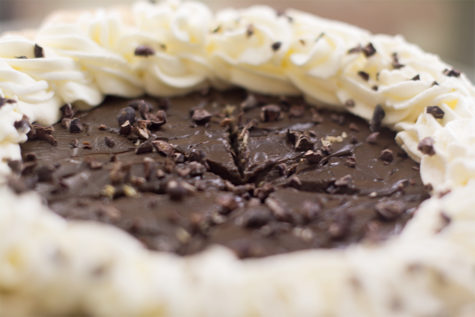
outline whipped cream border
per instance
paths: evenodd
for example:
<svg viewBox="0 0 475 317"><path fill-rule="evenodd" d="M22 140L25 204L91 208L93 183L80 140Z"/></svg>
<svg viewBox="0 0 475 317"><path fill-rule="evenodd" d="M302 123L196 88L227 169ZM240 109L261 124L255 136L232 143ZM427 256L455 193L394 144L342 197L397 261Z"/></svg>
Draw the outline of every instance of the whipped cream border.
<svg viewBox="0 0 475 317"><path fill-rule="evenodd" d="M18 143L26 141L26 129L15 129L14 124L25 115L32 121L51 124L57 120L60 106L69 101L85 109L99 105L107 94L134 97L146 93L158 96L182 94L208 86L223 88L233 85L268 94L303 94L308 100L351 112L370 120L377 104L385 110L384 124L398 131L396 139L412 158L421 162L421 179L435 188L432 197L423 203L400 236L379 246L360 245L341 250L313 250L255 260L239 261L226 249L215 247L199 255L185 258L147 251L128 235L113 227L89 222L66 221L47 209L35 192L16 196L5 186L0 186L0 231L0 316L30 316L81 313L97 316L223 316L298 316L475 316L475 219L473 195L475 188L475 88L467 79L439 59L398 37L371 34L356 27L292 10L281 16L268 7L256 6L241 10L230 9L212 13L203 3L168 1L155 4L140 2L129 7L54 15L34 33L5 35L0 38L0 97L15 100L0 107L0 171L2 180L9 174L7 159L21 159ZM424 154L417 147L427 136L434 140L434 155ZM151 56L136 56L133 51L141 44L154 51ZM436 118L425 110L434 104L444 111L444 118ZM35 58L35 44L43 48L44 57Z"/></svg>

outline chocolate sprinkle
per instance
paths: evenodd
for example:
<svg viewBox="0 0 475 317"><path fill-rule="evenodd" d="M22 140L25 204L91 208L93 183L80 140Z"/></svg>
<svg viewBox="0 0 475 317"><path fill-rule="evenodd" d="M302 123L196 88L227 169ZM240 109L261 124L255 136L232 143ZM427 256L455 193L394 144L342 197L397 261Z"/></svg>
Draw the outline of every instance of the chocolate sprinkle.
<svg viewBox="0 0 475 317"><path fill-rule="evenodd" d="M382 106L381 105L377 105L374 110L372 117L372 118L370 121L370 129L372 132L376 132L380 130L382 126L382 122L385 116L385 112Z"/></svg>
<svg viewBox="0 0 475 317"><path fill-rule="evenodd" d="M134 55L137 56L146 57L151 56L155 54L155 50L152 48L148 46L144 45L139 45L141 46L136 47L134 51Z"/></svg>
<svg viewBox="0 0 475 317"><path fill-rule="evenodd" d="M431 156L436 154L434 147L434 141L432 137L425 137L419 142L418 146L418 150L424 154Z"/></svg>
<svg viewBox="0 0 475 317"><path fill-rule="evenodd" d="M436 106L429 106L426 108L426 112L432 115L434 118L439 119L443 119L445 114L445 113L439 106L435 105Z"/></svg>
<svg viewBox="0 0 475 317"><path fill-rule="evenodd" d="M34 47L34 57L37 58L43 58L45 56L44 53L44 49L40 46L37 44L35 44Z"/></svg>

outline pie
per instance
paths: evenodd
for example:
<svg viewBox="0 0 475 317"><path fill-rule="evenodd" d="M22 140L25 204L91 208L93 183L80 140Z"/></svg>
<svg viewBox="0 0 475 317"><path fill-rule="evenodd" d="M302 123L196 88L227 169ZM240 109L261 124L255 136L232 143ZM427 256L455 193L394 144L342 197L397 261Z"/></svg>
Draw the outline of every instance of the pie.
<svg viewBox="0 0 475 317"><path fill-rule="evenodd" d="M475 89L464 74L399 37L373 35L355 27L293 10L280 14L267 7L257 6L241 10L229 9L214 13L201 3L168 1L156 4L139 2L129 7L53 14L37 31L0 37L0 138L1 176L0 316L472 316L475 312L475 216L471 214L475 172L473 149Z"/></svg>

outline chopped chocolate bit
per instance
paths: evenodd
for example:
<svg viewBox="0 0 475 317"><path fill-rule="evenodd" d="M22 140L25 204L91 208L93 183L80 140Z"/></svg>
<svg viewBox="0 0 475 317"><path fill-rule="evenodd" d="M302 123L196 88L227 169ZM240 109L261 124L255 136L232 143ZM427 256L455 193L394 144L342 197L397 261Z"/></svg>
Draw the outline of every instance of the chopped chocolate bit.
<svg viewBox="0 0 475 317"><path fill-rule="evenodd" d="M334 184L338 187L351 187L353 183L353 179L351 175L352 174L348 174L336 180Z"/></svg>
<svg viewBox="0 0 475 317"><path fill-rule="evenodd" d="M356 157L353 155L349 157L345 160L345 165L351 168L357 167L356 166Z"/></svg>
<svg viewBox="0 0 475 317"><path fill-rule="evenodd" d="M246 32L247 37L251 37L255 32L255 28L253 24L249 24L247 27Z"/></svg>
<svg viewBox="0 0 475 317"><path fill-rule="evenodd" d="M23 116L23 117L21 120L17 121L14 122L14 126L18 131L25 132L29 129L30 126L29 121L26 116Z"/></svg>
<svg viewBox="0 0 475 317"><path fill-rule="evenodd" d="M212 116L213 115L206 110L204 109L196 109L192 111L192 119L195 123L199 125L203 125L209 122Z"/></svg>
<svg viewBox="0 0 475 317"><path fill-rule="evenodd" d="M443 119L445 114L445 113L439 106L435 105L436 106L429 106L426 108L426 112L432 115L434 118L439 119Z"/></svg>
<svg viewBox="0 0 475 317"><path fill-rule="evenodd" d="M36 170L36 174L39 182L51 182L53 179L54 167L45 165L41 165L43 166L39 166Z"/></svg>
<svg viewBox="0 0 475 317"><path fill-rule="evenodd" d="M72 133L78 133L82 132L84 128L80 120L81 119L76 118L72 120L71 121L69 125L69 132Z"/></svg>
<svg viewBox="0 0 475 317"><path fill-rule="evenodd" d="M400 216L406 211L406 207L404 202L397 200L390 200L388 201L383 201L379 202L375 205L375 209L378 215L380 215L383 219L388 220L393 220Z"/></svg>
<svg viewBox="0 0 475 317"><path fill-rule="evenodd" d="M138 120L135 126L132 127L132 129L133 133L141 139L145 140L149 139L150 135L149 132L151 132L147 129L148 121L142 120Z"/></svg>
<svg viewBox="0 0 475 317"><path fill-rule="evenodd" d="M34 57L37 58L43 58L45 56L44 53L44 49L40 46L37 44L35 44L34 47Z"/></svg>
<svg viewBox="0 0 475 317"><path fill-rule="evenodd" d="M261 121L266 122L278 121L281 115L281 109L278 105L272 104L270 104L263 107L262 106L260 117Z"/></svg>
<svg viewBox="0 0 475 317"><path fill-rule="evenodd" d="M425 137L419 142L418 146L418 150L424 154L428 155L430 156L435 155L434 142L433 138L429 137Z"/></svg>
<svg viewBox="0 0 475 317"><path fill-rule="evenodd" d="M304 116L305 112L305 107L302 105L292 105L289 110L289 117L300 118Z"/></svg>
<svg viewBox="0 0 475 317"><path fill-rule="evenodd" d="M374 132L370 134L369 134L367 138L366 137L366 142L370 144L376 144L377 142L377 140L380 134L379 132Z"/></svg>
<svg viewBox="0 0 475 317"><path fill-rule="evenodd" d="M267 208L259 207L250 207L246 212L244 216L243 224L245 228L251 229L255 229L260 228L264 226L269 223L272 219L272 217L271 213Z"/></svg>
<svg viewBox="0 0 475 317"><path fill-rule="evenodd" d="M62 114L62 118L67 118L72 119L75 113L73 109L71 104L69 103L68 103L64 105L60 108Z"/></svg>
<svg viewBox="0 0 475 317"><path fill-rule="evenodd" d="M202 164L198 162L194 161L193 161L189 163L188 166L190 169L190 176L198 176L203 175L206 171L206 167Z"/></svg>
<svg viewBox="0 0 475 317"><path fill-rule="evenodd" d="M183 163L185 161L185 157L182 153L178 152L176 152L172 154L173 159L175 163Z"/></svg>
<svg viewBox="0 0 475 317"><path fill-rule="evenodd" d="M370 75L367 72L363 71L358 71L358 73L357 73L363 80L368 81L370 79Z"/></svg>
<svg viewBox="0 0 475 317"><path fill-rule="evenodd" d="M145 119L145 114L151 112L152 108L153 108L149 103L142 99L135 99L128 103L127 106L139 111L143 118Z"/></svg>
<svg viewBox="0 0 475 317"><path fill-rule="evenodd" d="M109 137L107 135L104 139L104 141L107 147L112 148L115 146L115 141Z"/></svg>
<svg viewBox="0 0 475 317"><path fill-rule="evenodd" d="M83 149L86 149L91 150L92 148L92 144L88 141L83 141L82 143L83 145Z"/></svg>
<svg viewBox="0 0 475 317"><path fill-rule="evenodd" d="M376 50L371 42L369 42L363 49L362 47L362 51L367 58L371 57L372 56L376 53Z"/></svg>
<svg viewBox="0 0 475 317"><path fill-rule="evenodd" d="M175 151L174 147L172 145L165 141L159 140L154 140L156 141L152 141L152 143L155 148L157 152L167 157L172 156Z"/></svg>
<svg viewBox="0 0 475 317"><path fill-rule="evenodd" d="M183 200L183 199L188 193L188 191L184 185L181 181L172 180L168 182L167 187L167 192L171 200L178 201Z"/></svg>
<svg viewBox="0 0 475 317"><path fill-rule="evenodd" d="M162 110L158 110L155 114L147 114L147 118L150 122L149 124L149 128L152 130L157 130L167 122L167 119L166 112Z"/></svg>
<svg viewBox="0 0 475 317"><path fill-rule="evenodd" d="M135 153L139 155L153 152L153 147L152 143L147 141L139 145L139 147L137 148Z"/></svg>
<svg viewBox="0 0 475 317"><path fill-rule="evenodd" d="M282 44L282 42L274 42L271 46L273 51L275 51L273 52L277 51L281 48Z"/></svg>
<svg viewBox="0 0 475 317"><path fill-rule="evenodd" d="M55 130L51 127L43 127L39 125L36 124L32 124L29 132L27 135L29 140L40 140L45 141L54 146L58 145L57 144L57 140L55 138L52 134Z"/></svg>
<svg viewBox="0 0 475 317"><path fill-rule="evenodd" d="M373 89L371 90L378 91L379 87L376 85L375 85L371 87Z"/></svg>
<svg viewBox="0 0 475 317"><path fill-rule="evenodd" d="M439 83L437 81L433 81L431 85L434 86L439 86Z"/></svg>
<svg viewBox="0 0 475 317"><path fill-rule="evenodd" d="M349 108L351 108L355 107L355 101L351 99L348 99L345 103L344 105Z"/></svg>
<svg viewBox="0 0 475 317"><path fill-rule="evenodd" d="M126 136L130 135L132 131L132 127L129 121L128 120L124 122L120 127L119 133L124 136Z"/></svg>
<svg viewBox="0 0 475 317"><path fill-rule="evenodd" d="M227 214L239 207L238 203L234 195L229 193L225 193L227 194L221 194L217 196L216 201L221 207L220 212L222 214Z"/></svg>
<svg viewBox="0 0 475 317"><path fill-rule="evenodd" d="M6 104L11 104L16 103L16 100L7 98L0 97L0 107L4 106Z"/></svg>
<svg viewBox="0 0 475 317"><path fill-rule="evenodd" d="M314 151L312 150L307 150L309 151L305 152L304 157L309 163L314 164L318 164L321 160L323 156L323 154L321 150Z"/></svg>
<svg viewBox="0 0 475 317"><path fill-rule="evenodd" d="M68 118L63 118L61 121L61 126L66 129L69 130L71 123L72 119Z"/></svg>
<svg viewBox="0 0 475 317"><path fill-rule="evenodd" d="M399 69L404 67L406 65L404 65L399 62L399 58L397 53L395 51L392 55L392 59L393 59L392 63L392 67L395 69Z"/></svg>
<svg viewBox="0 0 475 317"><path fill-rule="evenodd" d="M144 45L141 45L135 48L137 49L134 50L134 54L135 56L139 56L146 57L151 56L155 54L155 50L152 48L148 46Z"/></svg>
<svg viewBox="0 0 475 317"><path fill-rule="evenodd" d="M389 163L391 163L394 159L394 155L392 150L388 149L383 149L380 154L379 159L388 164Z"/></svg>
<svg viewBox="0 0 475 317"><path fill-rule="evenodd" d="M303 151L312 150L314 146L314 145L308 136L307 136L303 134L299 135L296 141L294 146L296 151Z"/></svg>
<svg viewBox="0 0 475 317"><path fill-rule="evenodd" d="M420 75L419 74L415 75L415 76L410 79L414 81L419 81L420 79Z"/></svg>
<svg viewBox="0 0 475 317"><path fill-rule="evenodd" d="M373 113L372 118L370 122L370 131L372 132L376 132L380 130L382 126L382 122L385 116L385 112L382 106L378 104L375 108Z"/></svg>
<svg viewBox="0 0 475 317"><path fill-rule="evenodd" d="M121 126L128 121L130 125L133 125L135 122L136 121L135 112L134 108L133 108L129 106L124 108L123 108L120 112L117 118L119 126Z"/></svg>
<svg viewBox="0 0 475 317"><path fill-rule="evenodd" d="M443 72L443 74L449 77L460 77L461 73L461 72L455 69L444 69Z"/></svg>

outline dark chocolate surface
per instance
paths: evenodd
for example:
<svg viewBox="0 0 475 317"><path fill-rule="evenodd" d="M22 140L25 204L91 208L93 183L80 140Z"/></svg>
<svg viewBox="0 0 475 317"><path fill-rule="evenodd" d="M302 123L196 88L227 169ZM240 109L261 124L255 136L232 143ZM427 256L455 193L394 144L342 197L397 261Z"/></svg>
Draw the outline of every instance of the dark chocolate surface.
<svg viewBox="0 0 475 317"><path fill-rule="evenodd" d="M10 162L18 176L10 182L18 190L33 189L40 193L52 210L68 219L84 219L110 223L130 233L151 249L187 255L196 253L215 243L232 248L240 258L259 257L305 249L342 247L361 241L380 242L400 232L420 202L428 197L419 177L418 165L406 156L394 142L394 133L388 130L370 131L368 123L349 114L328 111L307 105L299 98L282 98L249 94L241 90L218 92L212 90L169 99L146 98L142 100L107 99L102 106L87 112L77 113L69 106L64 106L62 122L49 129L33 125L28 142L22 145L23 163Z"/></svg>

